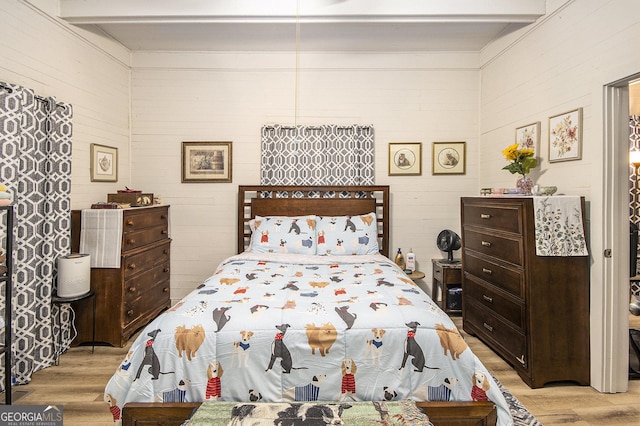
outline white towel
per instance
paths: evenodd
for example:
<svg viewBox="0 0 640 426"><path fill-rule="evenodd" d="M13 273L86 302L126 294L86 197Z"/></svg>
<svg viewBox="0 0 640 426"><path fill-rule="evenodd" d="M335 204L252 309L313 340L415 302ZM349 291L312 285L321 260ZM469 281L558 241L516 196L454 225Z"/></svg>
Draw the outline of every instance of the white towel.
<svg viewBox="0 0 640 426"><path fill-rule="evenodd" d="M555 196L551 197L533 197L535 225L536 255L541 256L584 256L588 255L582 217L581 199L577 196Z"/></svg>
<svg viewBox="0 0 640 426"><path fill-rule="evenodd" d="M122 237L123 209L83 209L81 215L80 253L91 254L91 268L120 268Z"/></svg>

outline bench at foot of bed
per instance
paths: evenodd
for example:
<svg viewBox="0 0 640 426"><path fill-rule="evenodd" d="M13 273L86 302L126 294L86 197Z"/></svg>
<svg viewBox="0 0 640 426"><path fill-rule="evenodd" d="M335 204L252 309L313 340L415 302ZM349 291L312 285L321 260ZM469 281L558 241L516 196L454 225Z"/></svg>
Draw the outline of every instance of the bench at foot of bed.
<svg viewBox="0 0 640 426"><path fill-rule="evenodd" d="M496 406L490 402L416 402L416 406L422 409L429 417L431 422L436 426L496 426L497 418ZM149 426L153 425L172 426L180 426L201 403L195 402L193 403L128 403L124 406L123 415L123 426Z"/></svg>

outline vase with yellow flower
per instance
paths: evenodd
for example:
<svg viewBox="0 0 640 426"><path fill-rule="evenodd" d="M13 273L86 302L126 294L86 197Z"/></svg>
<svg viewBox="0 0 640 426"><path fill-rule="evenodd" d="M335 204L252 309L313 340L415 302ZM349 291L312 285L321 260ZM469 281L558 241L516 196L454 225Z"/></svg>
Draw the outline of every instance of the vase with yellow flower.
<svg viewBox="0 0 640 426"><path fill-rule="evenodd" d="M533 149L527 148L520 148L519 144L516 143L509 146L505 149L502 152L506 160L510 162L507 166L503 167L503 170L507 170L511 173L521 175L516 184L519 194L526 195L531 195L533 186L533 181L527 176L531 170L538 166L538 161L535 157L535 153Z"/></svg>

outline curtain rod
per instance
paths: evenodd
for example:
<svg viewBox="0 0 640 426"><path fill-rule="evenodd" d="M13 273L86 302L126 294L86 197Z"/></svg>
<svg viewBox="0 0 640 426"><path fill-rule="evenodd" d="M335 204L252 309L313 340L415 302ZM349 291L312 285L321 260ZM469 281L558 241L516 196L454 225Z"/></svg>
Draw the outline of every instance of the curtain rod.
<svg viewBox="0 0 640 426"><path fill-rule="evenodd" d="M7 85L7 84L0 82L0 89L5 89L9 94L13 93L14 89ZM38 101L49 104L49 99L38 95L34 95L34 96ZM66 105L61 103L57 103L54 105L58 108L68 109Z"/></svg>
<svg viewBox="0 0 640 426"><path fill-rule="evenodd" d="M7 90L8 93L12 93L13 91L14 90L10 87L4 84L0 83L0 88Z"/></svg>
<svg viewBox="0 0 640 426"><path fill-rule="evenodd" d="M332 125L316 126L309 126L301 125L299 126L278 126L283 130L293 130L297 127L301 127L307 130L321 130L325 126L329 127ZM355 127L360 130L367 130L371 128L371 126L367 125L362 126L358 125L353 126L337 126L336 128L339 130L344 130L351 129ZM274 130L277 126L264 126L264 130Z"/></svg>
<svg viewBox="0 0 640 426"><path fill-rule="evenodd" d="M38 101L49 104L48 103L51 101L48 99L38 95L35 95L35 97ZM66 105L60 103L56 103L55 105L56 107L65 109L67 108Z"/></svg>

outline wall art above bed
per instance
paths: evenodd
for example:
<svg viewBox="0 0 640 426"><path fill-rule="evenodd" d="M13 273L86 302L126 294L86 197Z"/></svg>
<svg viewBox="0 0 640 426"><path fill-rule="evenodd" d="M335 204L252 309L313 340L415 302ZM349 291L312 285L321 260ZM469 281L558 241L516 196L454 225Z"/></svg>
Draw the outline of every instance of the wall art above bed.
<svg viewBox="0 0 640 426"><path fill-rule="evenodd" d="M432 175L453 174L466 174L466 142L433 142L432 171Z"/></svg>
<svg viewBox="0 0 640 426"><path fill-rule="evenodd" d="M182 142L182 182L199 182L204 183L221 182L232 183L232 142Z"/></svg>
<svg viewBox="0 0 640 426"><path fill-rule="evenodd" d="M389 143L389 167L388 172L389 176L401 175L410 176L418 176L422 174L422 144L419 142L413 142L411 143Z"/></svg>

